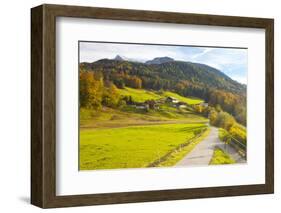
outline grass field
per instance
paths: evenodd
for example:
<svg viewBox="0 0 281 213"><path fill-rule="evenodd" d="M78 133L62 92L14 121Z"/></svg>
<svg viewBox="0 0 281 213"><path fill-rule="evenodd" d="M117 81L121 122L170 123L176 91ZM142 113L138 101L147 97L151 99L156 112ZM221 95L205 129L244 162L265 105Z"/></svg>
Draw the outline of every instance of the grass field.
<svg viewBox="0 0 281 213"><path fill-rule="evenodd" d="M121 96L131 96L134 101L139 102L143 102L147 100L154 100L159 99L164 97L160 95L159 95L154 92L146 90L140 89L135 89L127 87L124 89L118 89L118 93L119 92Z"/></svg>
<svg viewBox="0 0 281 213"><path fill-rule="evenodd" d="M204 101L198 98L192 97L184 97L172 92L166 91L162 94L166 97L170 97L169 96L176 98L180 101L184 102L191 105L196 104L202 103Z"/></svg>
<svg viewBox="0 0 281 213"><path fill-rule="evenodd" d="M220 148L216 148L214 151L212 158L210 162L211 165L226 164L234 164L235 162L235 160L233 159L226 153L221 149Z"/></svg>
<svg viewBox="0 0 281 213"><path fill-rule="evenodd" d="M122 127L137 125L142 125L172 123L180 123L178 122L187 123L207 123L209 120L193 112L178 109L167 106L161 106L160 110L146 112L138 111L135 109L127 107L127 108L122 110L109 108L104 108L98 111L81 108L80 111L80 128L103 128Z"/></svg>
<svg viewBox="0 0 281 213"><path fill-rule="evenodd" d="M80 129L80 170L108 169L125 168L140 168L148 166L148 164L158 159L179 145L194 137L201 128L206 128L206 124L161 124L163 125L136 126L119 128L97 129Z"/></svg>
<svg viewBox="0 0 281 213"><path fill-rule="evenodd" d="M185 102L188 104L192 105L193 104L198 104L202 102L203 102L203 100L193 97L184 97L177 94L169 91L159 92L150 91L141 89L135 89L127 87L123 89L118 89L118 93L119 92L121 96L131 96L134 101L139 102L143 102L147 100L155 100L168 97L172 97L176 98L180 101Z"/></svg>

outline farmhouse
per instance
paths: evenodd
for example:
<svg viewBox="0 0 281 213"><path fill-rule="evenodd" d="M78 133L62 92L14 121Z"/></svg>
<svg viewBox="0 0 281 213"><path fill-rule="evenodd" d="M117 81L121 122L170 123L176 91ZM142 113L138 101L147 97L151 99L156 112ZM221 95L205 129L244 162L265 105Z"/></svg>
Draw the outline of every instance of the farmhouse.
<svg viewBox="0 0 281 213"><path fill-rule="evenodd" d="M179 103L175 104L176 107L180 109L188 108L187 107L187 103L183 102L177 102Z"/></svg>
<svg viewBox="0 0 281 213"><path fill-rule="evenodd" d="M166 102L173 103L178 103L179 101L179 100L173 97L170 96L166 98Z"/></svg>
<svg viewBox="0 0 281 213"><path fill-rule="evenodd" d="M141 102L135 102L135 104L130 106L135 107L133 108L138 109L148 111L149 109L149 105L147 103Z"/></svg>
<svg viewBox="0 0 281 213"><path fill-rule="evenodd" d="M203 102L199 104L200 106L204 107L208 107L208 103Z"/></svg>
<svg viewBox="0 0 281 213"><path fill-rule="evenodd" d="M136 109L143 109L148 110L149 109L149 105L144 103L138 103L140 104L136 104Z"/></svg>
<svg viewBox="0 0 281 213"><path fill-rule="evenodd" d="M158 105L157 101L153 100L145 100L147 101L143 102L149 106L149 109L159 109L159 103Z"/></svg>
<svg viewBox="0 0 281 213"><path fill-rule="evenodd" d="M202 102L201 103L195 104L194 103L195 106L208 107L208 103Z"/></svg>
<svg viewBox="0 0 281 213"><path fill-rule="evenodd" d="M187 105L183 104L181 104L177 106L179 107L177 108L185 109L183 108L187 108Z"/></svg>

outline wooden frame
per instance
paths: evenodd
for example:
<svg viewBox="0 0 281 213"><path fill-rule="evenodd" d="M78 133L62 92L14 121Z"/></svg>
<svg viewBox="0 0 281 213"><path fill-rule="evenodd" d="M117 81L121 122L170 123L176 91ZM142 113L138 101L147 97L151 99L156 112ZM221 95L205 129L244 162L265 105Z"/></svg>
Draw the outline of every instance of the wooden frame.
<svg viewBox="0 0 281 213"><path fill-rule="evenodd" d="M55 5L42 5L31 9L31 95L31 110L32 114L31 121L31 203L37 206L44 208L74 206L106 204L140 202L183 199L215 197L273 193L274 189L274 30L274 23L273 19L222 16L176 13L132 10L69 6ZM256 185L199 188L135 192L113 193L85 195L56 196L56 136L56 114L55 93L56 89L55 80L56 77L55 38L56 17L70 17L121 20L188 24L222 26L257 28L263 28L266 32L266 142L266 184Z"/></svg>

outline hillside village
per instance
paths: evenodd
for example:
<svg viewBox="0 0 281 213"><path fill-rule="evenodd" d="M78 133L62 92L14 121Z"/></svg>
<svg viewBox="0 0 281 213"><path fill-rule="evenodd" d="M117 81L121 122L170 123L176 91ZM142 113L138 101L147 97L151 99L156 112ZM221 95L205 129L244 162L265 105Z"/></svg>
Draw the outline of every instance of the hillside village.
<svg viewBox="0 0 281 213"><path fill-rule="evenodd" d="M127 104L128 105L137 109L140 109L145 111L152 110L159 110L161 105L167 104L171 107L179 109L185 109L196 106L196 105L204 107L208 107L208 103L202 102L195 104L189 104L185 102L181 101L174 97L170 96L156 100L147 100L143 102L135 102L131 100L126 102Z"/></svg>

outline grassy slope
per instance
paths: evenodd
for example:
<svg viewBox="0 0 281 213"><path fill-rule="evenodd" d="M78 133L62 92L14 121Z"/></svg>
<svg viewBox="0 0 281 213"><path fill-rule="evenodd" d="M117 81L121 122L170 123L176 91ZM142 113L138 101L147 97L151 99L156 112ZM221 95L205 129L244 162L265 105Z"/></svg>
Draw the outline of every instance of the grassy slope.
<svg viewBox="0 0 281 213"><path fill-rule="evenodd" d="M154 92L142 89L135 89L127 87L124 89L118 89L119 92L121 96L131 96L134 101L139 102L143 102L147 100L154 100L158 99L163 98L162 96L157 94Z"/></svg>
<svg viewBox="0 0 281 213"><path fill-rule="evenodd" d="M211 165L226 164L234 164L235 162L235 160L230 157L230 156L221 149L220 148L216 148L218 149L215 149L211 160L210 163Z"/></svg>
<svg viewBox="0 0 281 213"><path fill-rule="evenodd" d="M193 112L186 110L179 109L165 105L162 105L159 110L152 110L148 112L144 112L143 110L137 110L133 108L128 106L121 110L108 108L104 108L98 111L90 110L82 108L80 110L80 128L101 128L108 127L106 128L115 127L127 126L136 125L145 125L161 123L173 123L177 122L194 123L205 123L209 120Z"/></svg>
<svg viewBox="0 0 281 213"><path fill-rule="evenodd" d="M185 97L181 96L176 93L170 92L171 91L166 91L162 93L155 92L142 89L135 89L126 87L125 89L118 89L119 93L123 96L131 96L135 102L143 102L146 100L150 100L154 99L154 100L168 97L169 96L176 98L181 101L192 105L193 104L197 104L203 102L203 100L197 98L191 97Z"/></svg>
<svg viewBox="0 0 281 213"><path fill-rule="evenodd" d="M163 125L143 126L138 126L119 128L80 130L80 169L83 170L104 169L125 168L138 168L145 167L150 163L154 161L176 147L180 144L185 142L195 136L195 131L201 128L205 128L207 126L203 124L161 124Z"/></svg>
<svg viewBox="0 0 281 213"><path fill-rule="evenodd" d="M166 91L162 94L166 97L170 96L176 98L180 101L185 102L188 104L192 105L193 104L198 104L204 102L202 99L200 99L193 97L185 97L181 96L176 93L171 92L167 91Z"/></svg>
<svg viewBox="0 0 281 213"><path fill-rule="evenodd" d="M164 122L177 121L181 120L182 122L184 121L188 123L201 122L208 122L208 119L201 116L188 109L179 109L172 107L168 104L162 104L159 110L150 110L149 112L145 112L142 110L138 110L130 106L126 106L121 109L113 109L104 107L102 110L97 111L84 109L80 109L80 127L84 128L85 127L89 128L108 127L122 126L147 124L150 123ZM124 89L119 89L120 94L124 96L132 96L133 99L138 102L142 102L149 99L157 99L164 98L167 96L172 96L178 98L179 100L191 103L195 103L202 100L196 99L186 98L171 92L165 92L161 95L155 92L139 89L133 89L128 87Z"/></svg>

